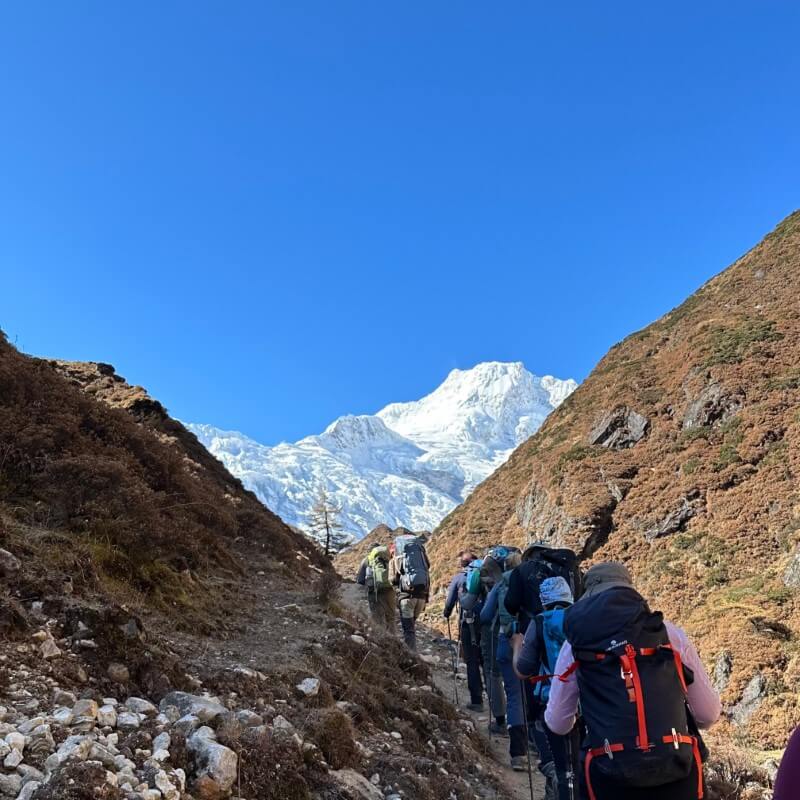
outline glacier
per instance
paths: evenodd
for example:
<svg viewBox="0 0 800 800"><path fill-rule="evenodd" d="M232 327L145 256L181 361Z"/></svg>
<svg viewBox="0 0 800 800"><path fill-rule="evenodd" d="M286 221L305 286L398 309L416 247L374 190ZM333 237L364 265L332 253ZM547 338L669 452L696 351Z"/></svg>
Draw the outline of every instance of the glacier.
<svg viewBox="0 0 800 800"><path fill-rule="evenodd" d="M297 442L266 446L239 432L222 430L207 424L186 424L204 446L283 520L303 531L311 508L323 486L330 500L341 508L340 519L345 532L358 539L381 523L413 530L432 530L457 505L464 501L473 489L508 459L515 448L537 431L547 416L575 390L577 382L532 374L519 362L486 362L466 370L454 369L437 389L420 400L390 404L373 415L344 416L334 421L323 433L306 437Z"/></svg>

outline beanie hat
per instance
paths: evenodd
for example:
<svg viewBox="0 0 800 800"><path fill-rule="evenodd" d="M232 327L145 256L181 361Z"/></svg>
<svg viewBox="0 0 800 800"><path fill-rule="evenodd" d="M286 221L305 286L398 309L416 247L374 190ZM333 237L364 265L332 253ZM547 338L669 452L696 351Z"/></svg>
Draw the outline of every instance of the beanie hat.
<svg viewBox="0 0 800 800"><path fill-rule="evenodd" d="M545 579L541 582L539 590L540 600L543 606L546 606L557 603L564 603L573 604L573 598L572 592L566 580L562 577L558 576Z"/></svg>
<svg viewBox="0 0 800 800"><path fill-rule="evenodd" d="M584 576L584 596L592 596L612 588L621 587L633 588L632 578L626 566L618 562L601 562L591 567Z"/></svg>

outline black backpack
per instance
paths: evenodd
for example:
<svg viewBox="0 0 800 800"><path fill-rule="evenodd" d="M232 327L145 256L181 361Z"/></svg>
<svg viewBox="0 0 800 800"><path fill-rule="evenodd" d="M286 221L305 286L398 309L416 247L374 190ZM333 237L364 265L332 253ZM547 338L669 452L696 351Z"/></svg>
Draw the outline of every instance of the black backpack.
<svg viewBox="0 0 800 800"><path fill-rule="evenodd" d="M700 744L692 729L686 699L687 686L694 680L691 670L683 666L679 654L672 650L661 612L652 612L639 594L632 588L618 587L584 599L567 610L564 625L565 634L572 647L579 688L582 713L586 727L584 772L590 792L590 765L620 786L647 788L665 785L686 778L696 763L699 775L698 797L702 797L702 770Z"/></svg>
<svg viewBox="0 0 800 800"><path fill-rule="evenodd" d="M573 551L565 548L547 548L539 546L531 546L524 552L521 568L525 577L526 587L526 606L525 610L532 620L543 611L539 595L539 588L543 580L553 577L563 577L569 585L573 595L574 600L578 600L582 592L582 579L578 564L578 557Z"/></svg>

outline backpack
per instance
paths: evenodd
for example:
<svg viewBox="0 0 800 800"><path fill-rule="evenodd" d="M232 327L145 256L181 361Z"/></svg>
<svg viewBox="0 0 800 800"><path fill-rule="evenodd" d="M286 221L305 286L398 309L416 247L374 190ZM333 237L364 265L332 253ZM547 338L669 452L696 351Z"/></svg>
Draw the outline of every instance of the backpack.
<svg viewBox="0 0 800 800"><path fill-rule="evenodd" d="M584 747L586 751L585 774L589 779L591 766L610 780L624 786L642 788L661 786L686 778L696 763L699 774L698 796L702 798L702 757L698 738L693 734L687 704L687 687L694 680L691 670L683 666L679 654L673 650L660 612L652 612L639 594L632 588L618 587L584 599L565 611L564 632L572 646L575 662L569 671L577 671L581 707L586 729Z"/></svg>
<svg viewBox="0 0 800 800"><path fill-rule="evenodd" d="M390 588L389 571L389 563L390 555L387 546L379 546L372 549L368 555L367 560L368 564L367 571L367 585L376 591L378 591Z"/></svg>
<svg viewBox="0 0 800 800"><path fill-rule="evenodd" d="M516 618L508 612L505 606L505 598L508 591L511 571L505 571L502 576L497 598L498 607L497 620L500 625L500 631L505 635L510 635L513 631L516 622Z"/></svg>
<svg viewBox="0 0 800 800"><path fill-rule="evenodd" d="M542 664L540 672L541 676L548 676L548 679L537 683L535 689L535 695L540 698L545 704L549 698L550 686L549 676L554 672L559 654L566 638L564 631L564 624L565 608L554 608L543 612L536 617L537 634Z"/></svg>
<svg viewBox="0 0 800 800"><path fill-rule="evenodd" d="M539 595L539 588L543 580L552 577L563 577L569 585L575 600L579 598L582 591L582 579L578 564L578 557L573 551L565 548L560 549L534 546L525 551L521 567L525 568L527 586L526 591L526 599L529 606L524 609L532 619L543 611Z"/></svg>
<svg viewBox="0 0 800 800"><path fill-rule="evenodd" d="M459 597L459 603L462 611L468 613L472 612L477 606L481 598L482 593L481 570L483 562L480 558L471 562L465 570L465 579Z"/></svg>
<svg viewBox="0 0 800 800"><path fill-rule="evenodd" d="M395 544L396 557L399 561L400 588L404 593L428 587L429 583L429 563L424 546L418 537L405 535L396 537Z"/></svg>

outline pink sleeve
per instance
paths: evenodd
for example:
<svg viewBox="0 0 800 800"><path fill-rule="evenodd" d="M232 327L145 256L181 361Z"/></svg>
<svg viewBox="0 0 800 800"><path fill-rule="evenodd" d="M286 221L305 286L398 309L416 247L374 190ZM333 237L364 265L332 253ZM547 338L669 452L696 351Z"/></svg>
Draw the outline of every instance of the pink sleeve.
<svg viewBox="0 0 800 800"><path fill-rule="evenodd" d="M684 664L691 669L694 675L694 681L688 688L688 704L697 723L700 728L708 728L718 720L721 713L721 705L719 696L713 686L696 649L684 631L670 622L666 622L670 642L675 650L679 653Z"/></svg>
<svg viewBox="0 0 800 800"><path fill-rule="evenodd" d="M575 724L578 708L579 693L576 673L574 672L564 681L554 678L551 684L549 698L545 713L545 721L550 730L557 735L567 735ZM562 675L567 671L574 661L572 649L569 642L565 642L562 647L557 660L555 671L556 675Z"/></svg>

